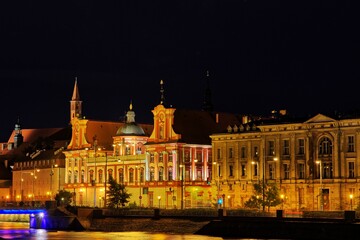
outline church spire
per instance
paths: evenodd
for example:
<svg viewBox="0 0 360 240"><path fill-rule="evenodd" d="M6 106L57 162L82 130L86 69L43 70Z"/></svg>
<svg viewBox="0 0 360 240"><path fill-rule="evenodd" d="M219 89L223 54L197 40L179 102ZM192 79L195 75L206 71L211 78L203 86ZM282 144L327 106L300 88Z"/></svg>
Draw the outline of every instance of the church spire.
<svg viewBox="0 0 360 240"><path fill-rule="evenodd" d="M75 81L72 98L70 102L70 122L73 118L77 117L81 117L82 115L82 102L80 99L79 91L78 88L77 77L75 77Z"/></svg>
<svg viewBox="0 0 360 240"><path fill-rule="evenodd" d="M23 142L23 137L21 129L19 117L18 118L17 123L15 125L14 132L15 130L14 141L14 148L16 148L20 146Z"/></svg>
<svg viewBox="0 0 360 240"><path fill-rule="evenodd" d="M202 108L203 111L213 111L213 106L211 97L210 80L210 75L208 69L206 72L206 85L204 97Z"/></svg>
<svg viewBox="0 0 360 240"><path fill-rule="evenodd" d="M72 101L75 101L80 100L79 89L78 91L77 81L77 77L75 77L75 83L72 97Z"/></svg>
<svg viewBox="0 0 360 240"><path fill-rule="evenodd" d="M164 84L163 80L160 80L160 95L161 93L160 100L160 104L164 105L165 98L164 95L164 91L163 84Z"/></svg>

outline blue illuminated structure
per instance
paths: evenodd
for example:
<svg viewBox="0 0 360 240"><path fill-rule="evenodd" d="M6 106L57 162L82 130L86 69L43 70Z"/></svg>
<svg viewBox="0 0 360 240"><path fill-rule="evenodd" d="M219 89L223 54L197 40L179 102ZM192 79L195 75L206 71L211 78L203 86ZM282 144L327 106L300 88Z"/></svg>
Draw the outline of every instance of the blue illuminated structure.
<svg viewBox="0 0 360 240"><path fill-rule="evenodd" d="M0 214L41 214L39 213L45 214L46 210L42 209L0 209Z"/></svg>

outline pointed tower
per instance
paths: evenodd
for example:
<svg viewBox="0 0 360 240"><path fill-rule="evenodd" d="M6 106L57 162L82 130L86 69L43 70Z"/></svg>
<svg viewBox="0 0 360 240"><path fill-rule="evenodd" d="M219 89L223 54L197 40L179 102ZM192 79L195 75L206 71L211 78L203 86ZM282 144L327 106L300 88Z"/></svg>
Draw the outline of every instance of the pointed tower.
<svg viewBox="0 0 360 240"><path fill-rule="evenodd" d="M209 71L207 71L206 74L206 87L204 97L202 108L203 111L209 111L209 112L213 111L213 107L211 95L210 82L209 84L210 80Z"/></svg>
<svg viewBox="0 0 360 240"><path fill-rule="evenodd" d="M19 121L19 117L18 120L16 124L15 125L14 132L15 130L14 141L14 148L16 148L20 146L23 142L23 136L21 131L21 127Z"/></svg>
<svg viewBox="0 0 360 240"><path fill-rule="evenodd" d="M160 95L161 93L160 98L160 104L163 105L164 105L165 99L164 94L164 90L163 86L164 82L163 80L160 80Z"/></svg>
<svg viewBox="0 0 360 240"><path fill-rule="evenodd" d="M72 98L70 102L70 122L71 122L73 118L77 117L81 117L82 115L82 102L80 99L80 97L77 82L77 76L75 79L75 83Z"/></svg>

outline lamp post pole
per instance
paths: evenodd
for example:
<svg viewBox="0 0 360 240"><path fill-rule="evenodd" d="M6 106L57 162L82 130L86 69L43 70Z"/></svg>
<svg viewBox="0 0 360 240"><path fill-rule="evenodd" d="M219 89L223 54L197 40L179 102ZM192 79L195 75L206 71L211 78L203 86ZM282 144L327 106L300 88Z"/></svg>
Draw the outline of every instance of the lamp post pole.
<svg viewBox="0 0 360 240"><path fill-rule="evenodd" d="M320 199L320 210L323 211L323 192L322 177L322 163L319 159L317 162L316 160L316 164L319 164L319 168L320 180L320 195L319 193Z"/></svg>
<svg viewBox="0 0 360 240"><path fill-rule="evenodd" d="M35 169L35 168L35 164L33 170L32 176L33 174L33 185L32 183L33 187L32 185L33 191L33 201L35 201L35 179L37 179L37 177L35 173L35 170L38 172L41 171L39 169Z"/></svg>
<svg viewBox="0 0 360 240"><path fill-rule="evenodd" d="M23 202L23 189L22 184L23 186L22 182L23 184L23 179L22 174L23 174L22 170L22 166L21 164L20 176L21 177L20 180L20 201ZM24 163L20 163L22 164Z"/></svg>
<svg viewBox="0 0 360 240"><path fill-rule="evenodd" d="M349 195L350 199L350 210L352 210L352 206L353 194L351 194Z"/></svg>
<svg viewBox="0 0 360 240"><path fill-rule="evenodd" d="M262 164L263 166L262 171L263 169L262 178L262 210L265 211L265 171L266 173L265 168L265 146L263 146L263 164ZM265 142L264 143L265 145Z"/></svg>
<svg viewBox="0 0 360 240"><path fill-rule="evenodd" d="M105 162L105 175L104 190L104 207L108 206L107 205L107 193L106 189L107 185L106 187L107 181L107 167L108 159L107 152L105 152L106 161Z"/></svg>
<svg viewBox="0 0 360 240"><path fill-rule="evenodd" d="M52 200L52 196L53 194L52 192L53 188L52 190L53 180L52 178L54 174L53 166L54 168L53 160L51 164L50 180L50 200Z"/></svg>
<svg viewBox="0 0 360 240"><path fill-rule="evenodd" d="M94 183L94 196L93 203L95 209L96 206L96 178L97 174L96 165L96 150L97 144L95 139L94 146L94 181L93 179Z"/></svg>
<svg viewBox="0 0 360 240"><path fill-rule="evenodd" d="M184 209L184 165L182 164L180 165L181 173L181 209Z"/></svg>

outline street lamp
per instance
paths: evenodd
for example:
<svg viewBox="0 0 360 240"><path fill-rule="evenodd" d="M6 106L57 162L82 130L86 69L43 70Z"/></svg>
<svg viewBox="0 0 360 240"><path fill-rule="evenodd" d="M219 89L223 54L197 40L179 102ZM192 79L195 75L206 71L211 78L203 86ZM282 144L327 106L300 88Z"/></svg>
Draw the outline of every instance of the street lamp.
<svg viewBox="0 0 360 240"><path fill-rule="evenodd" d="M259 167L258 166L258 161L252 161L251 164L255 166L252 168L254 171L252 175L255 176L256 176L257 180L257 182L259 182L258 171ZM252 179L252 176L251 177Z"/></svg>
<svg viewBox="0 0 360 240"><path fill-rule="evenodd" d="M181 164L182 165L179 165L181 172L181 209L184 209L184 177L185 165Z"/></svg>
<svg viewBox="0 0 360 240"><path fill-rule="evenodd" d="M20 185L20 194L21 192L20 197L21 203L23 200L23 183L24 181L23 174L31 174L32 177L33 175L33 173L31 172L23 172L21 169L21 173L20 176L21 174Z"/></svg>
<svg viewBox="0 0 360 240"><path fill-rule="evenodd" d="M351 194L349 195L350 201L350 210L352 210L352 206L353 194Z"/></svg>
<svg viewBox="0 0 360 240"><path fill-rule="evenodd" d="M35 200L35 186L34 182L35 184L35 179L37 179L37 176L35 175L35 171L40 172L40 169L35 169L35 165L34 164L34 168L32 173L31 174L33 177L33 185L32 183L33 187L32 185L33 191L33 195L32 193L33 199L34 202Z"/></svg>
<svg viewBox="0 0 360 240"><path fill-rule="evenodd" d="M218 163L216 162L213 163L213 164L215 167L215 181L217 189L217 204L218 208L222 206L219 206L223 203L221 203L222 199L220 201L220 196L219 194L220 190L219 175L220 175L219 172L219 167L217 167Z"/></svg>
<svg viewBox="0 0 360 240"><path fill-rule="evenodd" d="M161 197L162 196L158 196L159 205L159 209L160 209Z"/></svg>
<svg viewBox="0 0 360 240"><path fill-rule="evenodd" d="M262 166L263 164L262 171L263 169L262 178L262 210L265 211L265 161L266 163L265 158L265 148L263 145L263 162Z"/></svg>
<svg viewBox="0 0 360 240"><path fill-rule="evenodd" d="M284 194L280 194L282 195L279 197L281 197L282 205L282 211L284 208L284 196L285 198Z"/></svg>
<svg viewBox="0 0 360 240"><path fill-rule="evenodd" d="M124 162L126 161L119 159L118 162L121 163L121 161L123 166L122 169L122 177L121 181L124 186L125 176L125 169Z"/></svg>
<svg viewBox="0 0 360 240"><path fill-rule="evenodd" d="M105 175L104 190L104 207L108 206L107 205L107 196L106 189L107 185L106 187L107 181L107 169L108 159L107 152L105 152L106 161L105 162Z"/></svg>
<svg viewBox="0 0 360 240"><path fill-rule="evenodd" d="M320 165L319 166L320 182L320 210L323 211L323 193L322 178L322 163L319 159L318 161L317 159L316 164Z"/></svg>

